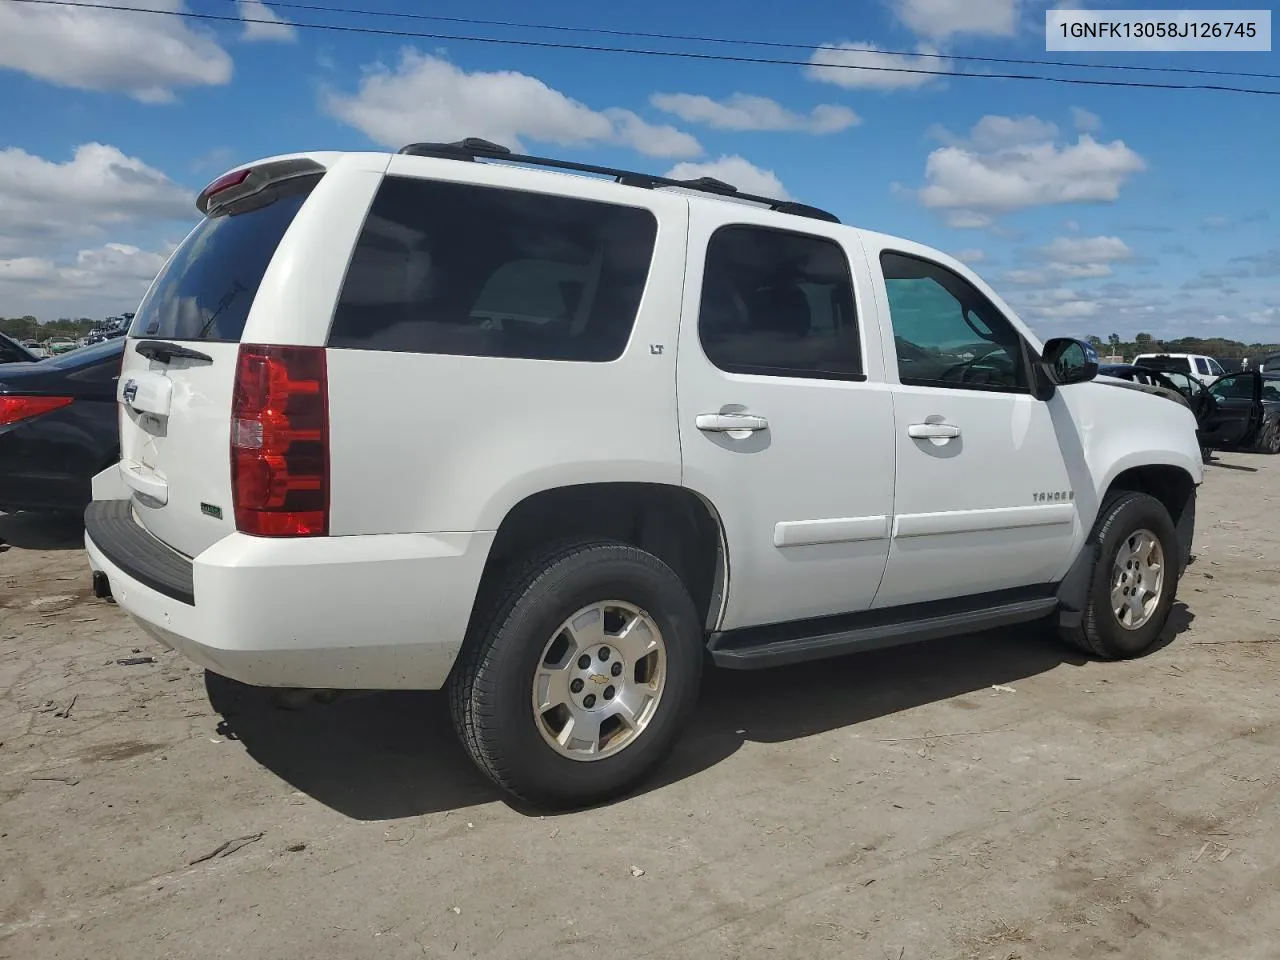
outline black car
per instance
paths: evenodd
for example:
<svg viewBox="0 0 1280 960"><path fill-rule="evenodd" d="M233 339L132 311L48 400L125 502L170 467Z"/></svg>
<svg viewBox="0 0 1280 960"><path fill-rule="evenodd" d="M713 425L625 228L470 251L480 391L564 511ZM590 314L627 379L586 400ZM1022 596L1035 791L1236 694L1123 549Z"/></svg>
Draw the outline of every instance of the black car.
<svg viewBox="0 0 1280 960"><path fill-rule="evenodd" d="M123 355L124 340L114 339L39 361L0 365L0 511L82 512L91 499L91 477L119 459L119 442L116 388Z"/></svg>
<svg viewBox="0 0 1280 960"><path fill-rule="evenodd" d="M1253 371L1230 374L1215 381L1207 390L1215 402L1214 415L1209 425L1216 433L1215 449L1247 449L1271 455L1280 454L1280 370L1260 373Z"/></svg>
<svg viewBox="0 0 1280 960"><path fill-rule="evenodd" d="M0 332L0 364L19 362L24 363L34 362L39 359L20 343Z"/></svg>
<svg viewBox="0 0 1280 960"><path fill-rule="evenodd" d="M1280 374L1259 374L1255 371L1241 371L1225 374L1207 388L1196 378L1185 373L1156 370L1142 365L1108 364L1099 367L1099 374L1137 383L1167 395L1177 393L1196 417L1198 439L1206 461L1213 450L1252 449L1265 453L1280 453Z"/></svg>

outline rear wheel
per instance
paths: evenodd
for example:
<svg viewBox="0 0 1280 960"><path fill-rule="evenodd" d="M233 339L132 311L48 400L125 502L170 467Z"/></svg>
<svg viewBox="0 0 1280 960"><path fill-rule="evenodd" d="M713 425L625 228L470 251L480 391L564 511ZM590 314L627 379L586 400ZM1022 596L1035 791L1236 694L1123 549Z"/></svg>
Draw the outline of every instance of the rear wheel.
<svg viewBox="0 0 1280 960"><path fill-rule="evenodd" d="M1149 495L1125 491L1105 501L1089 540L1099 551L1080 625L1064 630L1064 637L1087 653L1105 659L1133 658L1147 652L1157 641L1168 620L1182 566L1175 526L1163 504Z"/></svg>
<svg viewBox="0 0 1280 960"><path fill-rule="evenodd" d="M449 701L456 730L476 765L503 789L517 797L549 808L582 806L618 797L639 783L667 756L695 706L702 668L702 633L694 604L679 577L657 557L630 545L599 540L563 543L546 548L490 577L479 599L466 643L449 681Z"/></svg>

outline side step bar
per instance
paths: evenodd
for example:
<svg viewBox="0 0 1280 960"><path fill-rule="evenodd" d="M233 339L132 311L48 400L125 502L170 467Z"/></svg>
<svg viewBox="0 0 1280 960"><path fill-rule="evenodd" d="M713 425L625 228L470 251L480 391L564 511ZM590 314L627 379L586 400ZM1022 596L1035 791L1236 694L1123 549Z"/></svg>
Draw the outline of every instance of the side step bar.
<svg viewBox="0 0 1280 960"><path fill-rule="evenodd" d="M722 668L743 670L797 663L991 629L1040 619L1053 613L1059 603L1052 586L1046 586L868 612L713 633L707 646L715 663Z"/></svg>

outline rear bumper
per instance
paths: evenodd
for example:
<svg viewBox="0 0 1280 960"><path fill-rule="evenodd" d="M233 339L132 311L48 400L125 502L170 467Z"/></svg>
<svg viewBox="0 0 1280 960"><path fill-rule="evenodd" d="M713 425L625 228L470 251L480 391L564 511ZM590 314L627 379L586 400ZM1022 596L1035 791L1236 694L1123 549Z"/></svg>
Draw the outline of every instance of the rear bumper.
<svg viewBox="0 0 1280 960"><path fill-rule="evenodd" d="M114 600L152 636L207 669L245 683L262 686L352 689L438 689L445 681L460 648L493 533L414 534L269 540L233 533L193 559L176 554L133 521L128 500L94 501L86 511L86 549L92 570L106 574Z"/></svg>

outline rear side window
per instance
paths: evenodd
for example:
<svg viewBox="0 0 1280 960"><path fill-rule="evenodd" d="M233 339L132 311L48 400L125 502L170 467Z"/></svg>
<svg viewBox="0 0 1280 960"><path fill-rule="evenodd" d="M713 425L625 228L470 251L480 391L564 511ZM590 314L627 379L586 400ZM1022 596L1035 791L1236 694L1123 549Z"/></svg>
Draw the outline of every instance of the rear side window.
<svg viewBox="0 0 1280 960"><path fill-rule="evenodd" d="M608 363L622 355L632 330L646 282L656 238L657 222L648 210L558 196L446 182L388 176L376 196L353 255L329 336L330 347L436 354Z"/></svg>
<svg viewBox="0 0 1280 960"><path fill-rule="evenodd" d="M831 239L755 226L737 225L718 228L708 243L698 325L699 337L706 356L719 369L732 373L819 379L864 379L850 268L842 247Z"/></svg>
<svg viewBox="0 0 1280 960"><path fill-rule="evenodd" d="M130 336L176 340L239 342L256 292L282 238L319 178L308 177L288 180L228 212L206 218L183 242L159 276L138 310L130 329Z"/></svg>
<svg viewBox="0 0 1280 960"><path fill-rule="evenodd" d="M1196 366L1199 373L1206 375L1210 374L1210 368L1208 362L1203 358L1196 358Z"/></svg>

